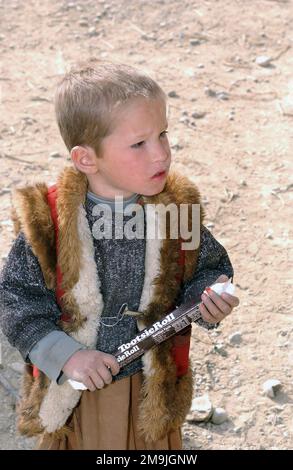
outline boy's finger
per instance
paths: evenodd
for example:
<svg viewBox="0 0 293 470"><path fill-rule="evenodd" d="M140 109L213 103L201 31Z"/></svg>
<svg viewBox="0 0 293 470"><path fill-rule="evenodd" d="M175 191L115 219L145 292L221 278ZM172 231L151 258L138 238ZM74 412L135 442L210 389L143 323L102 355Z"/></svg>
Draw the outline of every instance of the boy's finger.
<svg viewBox="0 0 293 470"><path fill-rule="evenodd" d="M209 312L203 303L201 303L199 308L202 316L203 320L209 323L217 323L217 321Z"/></svg>
<svg viewBox="0 0 293 470"><path fill-rule="evenodd" d="M224 315L220 310L207 295L203 294L202 297L201 297L204 304L211 316L212 315L214 318L214 320L219 321L223 319L224 317Z"/></svg>
<svg viewBox="0 0 293 470"><path fill-rule="evenodd" d="M110 373L110 369L106 366L107 367L103 366L98 371L99 374L103 380L105 384L110 384L112 381L112 374Z"/></svg>
<svg viewBox="0 0 293 470"><path fill-rule="evenodd" d="M227 275L222 274L222 275L219 276L215 282L216 283L222 283L228 281L228 279L229 279Z"/></svg>
<svg viewBox="0 0 293 470"><path fill-rule="evenodd" d="M208 296L211 300L218 308L219 309L221 314L229 315L231 312L231 306L222 298L211 289L209 288L207 288Z"/></svg>
<svg viewBox="0 0 293 470"><path fill-rule="evenodd" d="M94 384L97 389L102 389L104 386L105 385L103 379L100 375L99 373L93 372L92 371L90 378L91 380Z"/></svg>
<svg viewBox="0 0 293 470"><path fill-rule="evenodd" d="M232 296L233 295L226 293L224 293L220 295L224 300L226 302L233 308L234 308L238 306L240 302L238 297Z"/></svg>
<svg viewBox="0 0 293 470"><path fill-rule="evenodd" d="M105 360L105 365L111 369L112 376L113 375L117 375L120 369L120 367L115 357L110 355L108 355L108 357L106 361Z"/></svg>
<svg viewBox="0 0 293 470"><path fill-rule="evenodd" d="M95 385L89 376L87 376L83 378L82 382L87 388L89 390L92 392L96 390L96 386Z"/></svg>

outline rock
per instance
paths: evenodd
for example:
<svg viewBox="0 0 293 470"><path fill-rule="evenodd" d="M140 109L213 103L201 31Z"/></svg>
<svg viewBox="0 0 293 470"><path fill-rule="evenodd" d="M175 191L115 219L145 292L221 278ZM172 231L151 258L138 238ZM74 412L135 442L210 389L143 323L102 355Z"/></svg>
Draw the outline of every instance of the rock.
<svg viewBox="0 0 293 470"><path fill-rule="evenodd" d="M228 100L229 98L229 94L226 92L224 91L220 91L222 92L217 92L216 94L216 98L219 100Z"/></svg>
<svg viewBox="0 0 293 470"><path fill-rule="evenodd" d="M237 345L239 345L242 341L242 336L241 332L234 332L236 333L232 333L229 337L229 340L230 344Z"/></svg>
<svg viewBox="0 0 293 470"><path fill-rule="evenodd" d="M176 137L174 137L170 139L170 146L173 150L178 151L183 149L183 147L180 143L178 138Z"/></svg>
<svg viewBox="0 0 293 470"><path fill-rule="evenodd" d="M264 236L266 239L273 239L273 229L269 228L271 229L268 229L268 230Z"/></svg>
<svg viewBox="0 0 293 470"><path fill-rule="evenodd" d="M81 19L83 20L80 20L78 24L79 24L79 26L85 27L89 27L89 24L87 20Z"/></svg>
<svg viewBox="0 0 293 470"><path fill-rule="evenodd" d="M214 424L219 425L223 423L228 420L228 416L226 410L222 408L218 407L216 407L213 411L212 417L211 418L211 422Z"/></svg>
<svg viewBox="0 0 293 470"><path fill-rule="evenodd" d="M208 87L205 87L204 91L207 96L212 97L216 97L216 92Z"/></svg>
<svg viewBox="0 0 293 470"><path fill-rule="evenodd" d="M183 116L179 118L179 122L182 123L189 124L189 118L187 116Z"/></svg>
<svg viewBox="0 0 293 470"><path fill-rule="evenodd" d="M35 119L30 116L27 116L22 119L25 123L27 125L32 125L37 122L36 119Z"/></svg>
<svg viewBox="0 0 293 470"><path fill-rule="evenodd" d="M218 343L214 345L213 351L219 354L224 357L227 357L228 355L227 351L224 348L222 343Z"/></svg>
<svg viewBox="0 0 293 470"><path fill-rule="evenodd" d="M272 57L263 55L264 56L258 56L255 61L257 65L258 65L262 67L267 67L271 65Z"/></svg>
<svg viewBox="0 0 293 470"><path fill-rule="evenodd" d="M174 98L179 98L179 95L175 92L177 91L173 90L169 92L168 95L169 97Z"/></svg>
<svg viewBox="0 0 293 470"><path fill-rule="evenodd" d="M279 380L275 379L270 379L263 383L263 390L266 396L271 397L269 398L274 398L276 393L281 387L281 383Z"/></svg>
<svg viewBox="0 0 293 470"><path fill-rule="evenodd" d="M242 426L236 426L233 430L234 432L238 434L242 432L243 428Z"/></svg>
<svg viewBox="0 0 293 470"><path fill-rule="evenodd" d="M0 195L2 195L7 194L11 192L11 189L9 188L3 187L0 191Z"/></svg>
<svg viewBox="0 0 293 470"><path fill-rule="evenodd" d="M47 98L43 96L33 96L31 99L31 101L38 102L49 102L51 101Z"/></svg>
<svg viewBox="0 0 293 470"><path fill-rule="evenodd" d="M219 100L228 100L229 98L229 93L225 91L216 91L212 89L208 88L210 87L205 87L204 91L207 96L216 98Z"/></svg>
<svg viewBox="0 0 293 470"><path fill-rule="evenodd" d="M197 397L192 400L192 403L190 411L187 416L187 421L192 422L204 422L208 421L211 416L213 412L213 408L212 403L211 403L207 394L205 394L205 395Z"/></svg>
<svg viewBox="0 0 293 470"><path fill-rule="evenodd" d="M201 44L201 41L199 39L193 38L194 39L190 39L189 44L192 46L197 46Z"/></svg>
<svg viewBox="0 0 293 470"><path fill-rule="evenodd" d="M49 155L50 158L62 158L62 155L58 152L51 152Z"/></svg>
<svg viewBox="0 0 293 470"><path fill-rule="evenodd" d="M88 31L88 35L91 37L99 36L97 35L100 34L96 31L95 27L90 27Z"/></svg>
<svg viewBox="0 0 293 470"><path fill-rule="evenodd" d="M202 111L203 112L197 111L199 112L193 112L191 116L195 119L202 119L204 116L205 118L206 112Z"/></svg>

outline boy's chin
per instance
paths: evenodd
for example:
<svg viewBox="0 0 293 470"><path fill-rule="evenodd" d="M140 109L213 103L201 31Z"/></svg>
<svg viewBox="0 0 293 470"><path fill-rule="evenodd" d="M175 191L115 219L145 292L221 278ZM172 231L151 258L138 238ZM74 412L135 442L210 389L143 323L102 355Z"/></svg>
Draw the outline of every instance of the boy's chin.
<svg viewBox="0 0 293 470"><path fill-rule="evenodd" d="M162 184L160 188L152 189L151 191L151 189L148 191L146 191L141 195L145 196L149 196L147 197L154 196L160 193L164 190L165 184L166 183Z"/></svg>
<svg viewBox="0 0 293 470"><path fill-rule="evenodd" d="M162 181L154 181L153 184L147 185L147 187L143 188L140 193L141 194L145 196L154 196L160 193L164 190L167 181L167 177L168 175L165 176L165 177L160 180Z"/></svg>

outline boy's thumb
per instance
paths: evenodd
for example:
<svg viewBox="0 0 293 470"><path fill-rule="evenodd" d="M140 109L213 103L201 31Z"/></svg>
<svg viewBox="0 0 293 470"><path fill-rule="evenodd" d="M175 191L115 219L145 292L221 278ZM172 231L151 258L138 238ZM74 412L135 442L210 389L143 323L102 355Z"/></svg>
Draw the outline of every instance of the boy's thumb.
<svg viewBox="0 0 293 470"><path fill-rule="evenodd" d="M222 276L221 274L215 282L215 283L219 283L217 282L222 283L228 281L229 277L228 279L228 276L227 276L223 274Z"/></svg>

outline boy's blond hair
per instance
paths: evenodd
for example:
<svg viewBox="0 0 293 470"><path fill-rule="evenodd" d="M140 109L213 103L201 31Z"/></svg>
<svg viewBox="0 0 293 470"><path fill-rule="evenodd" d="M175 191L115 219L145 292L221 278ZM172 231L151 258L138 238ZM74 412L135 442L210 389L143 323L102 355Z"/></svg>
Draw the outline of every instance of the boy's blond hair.
<svg viewBox="0 0 293 470"><path fill-rule="evenodd" d="M82 145L90 145L99 157L101 140L112 132L115 122L115 116L119 110L119 106L136 97L144 97L148 99L161 98L166 101L166 95L157 83L147 75L139 72L132 67L126 65L107 62L100 62L92 59L85 63L80 65L66 73L58 85L55 96L55 109L57 121L62 138L69 151L75 146Z"/></svg>

